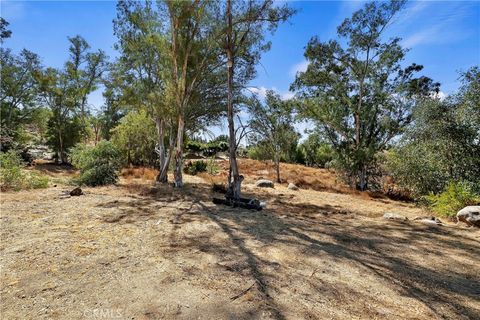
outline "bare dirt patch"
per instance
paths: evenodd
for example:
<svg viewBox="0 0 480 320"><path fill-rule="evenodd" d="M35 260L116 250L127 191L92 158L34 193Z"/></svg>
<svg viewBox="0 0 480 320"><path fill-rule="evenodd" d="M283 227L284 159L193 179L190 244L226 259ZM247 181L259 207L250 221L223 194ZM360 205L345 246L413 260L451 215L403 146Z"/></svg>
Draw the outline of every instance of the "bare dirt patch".
<svg viewBox="0 0 480 320"><path fill-rule="evenodd" d="M373 199L361 195L309 190L291 191L282 185L270 190L256 188L249 180L245 185L245 194L267 201L267 209L259 212L212 205L210 184L200 177L187 177L187 186L181 191L165 186L155 186L141 178L122 179L118 186L84 189L84 196L62 199L60 195L68 186L14 193L3 193L1 199L1 263L0 286L2 319L93 319L106 318L131 319L378 319L480 319L480 232L450 224L435 228L410 221L400 222L382 220L383 213L393 211L412 217L423 213L412 205L385 199Z"/></svg>

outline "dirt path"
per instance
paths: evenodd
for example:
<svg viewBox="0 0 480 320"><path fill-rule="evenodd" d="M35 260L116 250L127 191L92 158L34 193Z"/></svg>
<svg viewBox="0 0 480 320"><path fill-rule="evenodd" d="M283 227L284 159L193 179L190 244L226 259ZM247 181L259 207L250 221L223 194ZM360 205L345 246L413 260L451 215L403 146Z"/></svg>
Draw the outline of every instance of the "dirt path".
<svg viewBox="0 0 480 320"><path fill-rule="evenodd" d="M421 214L416 207L388 200L371 200L351 195L302 190L296 193L280 186L273 190L259 190L248 184L246 190L267 201L268 209L261 212L231 209L211 204L209 187L198 178L181 193L166 187L153 189L146 185L134 186L125 183L115 187L87 188L84 196L60 199L61 187L35 191L3 194L1 198L1 319L316 319L480 319L480 232L456 226L431 227L412 222L383 221L381 215L392 210L410 216Z"/></svg>

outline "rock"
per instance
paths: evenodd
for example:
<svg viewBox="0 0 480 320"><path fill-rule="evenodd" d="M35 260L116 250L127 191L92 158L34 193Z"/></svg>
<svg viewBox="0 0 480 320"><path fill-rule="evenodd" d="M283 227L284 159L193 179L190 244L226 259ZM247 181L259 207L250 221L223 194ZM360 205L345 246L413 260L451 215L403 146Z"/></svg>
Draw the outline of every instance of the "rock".
<svg viewBox="0 0 480 320"><path fill-rule="evenodd" d="M268 188L274 188L274 183L272 181L264 179L263 179L256 181L256 185L257 187Z"/></svg>
<svg viewBox="0 0 480 320"><path fill-rule="evenodd" d="M458 211L458 212L456 216L459 222L460 221L461 221L465 223L469 226L473 226L480 227L480 206L468 206Z"/></svg>
<svg viewBox="0 0 480 320"><path fill-rule="evenodd" d="M71 191L70 191L69 195L70 193L70 196L79 196L83 194L82 189L78 187L76 188Z"/></svg>
<svg viewBox="0 0 480 320"><path fill-rule="evenodd" d="M433 225L442 225L442 221L436 217L432 216L418 216L413 219L414 221L426 224Z"/></svg>
<svg viewBox="0 0 480 320"><path fill-rule="evenodd" d="M294 185L296 184L290 183L289 182L288 189L293 190L297 190L299 189L298 186Z"/></svg>
<svg viewBox="0 0 480 320"><path fill-rule="evenodd" d="M395 213L393 213L387 212L389 213L385 213L383 216L384 219L395 220L408 220L408 218L399 214Z"/></svg>

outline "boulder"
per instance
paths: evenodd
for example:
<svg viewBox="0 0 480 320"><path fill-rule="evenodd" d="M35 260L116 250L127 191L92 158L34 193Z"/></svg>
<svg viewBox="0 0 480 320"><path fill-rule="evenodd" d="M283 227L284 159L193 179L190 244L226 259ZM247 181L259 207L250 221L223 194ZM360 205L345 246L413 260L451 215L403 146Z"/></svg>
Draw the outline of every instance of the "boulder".
<svg viewBox="0 0 480 320"><path fill-rule="evenodd" d="M296 184L290 183L288 185L288 189L293 190L297 190L299 189L298 186L294 185Z"/></svg>
<svg viewBox="0 0 480 320"><path fill-rule="evenodd" d="M83 194L82 189L78 187L76 188L71 191L70 191L69 195L70 193L70 196L79 196Z"/></svg>
<svg viewBox="0 0 480 320"><path fill-rule="evenodd" d="M469 226L473 226L480 227L480 206L468 206L458 211L458 212L456 216L458 221L460 221L465 223Z"/></svg>
<svg viewBox="0 0 480 320"><path fill-rule="evenodd" d="M399 214L395 213L388 212L383 215L384 220L385 219L392 220L408 220L408 218Z"/></svg>
<svg viewBox="0 0 480 320"><path fill-rule="evenodd" d="M436 217L432 216L418 216L413 219L414 221L419 222L424 224L433 225L442 225L442 221Z"/></svg>
<svg viewBox="0 0 480 320"><path fill-rule="evenodd" d="M267 188L274 188L274 183L272 181L265 179L261 179L256 182L256 186L258 187Z"/></svg>

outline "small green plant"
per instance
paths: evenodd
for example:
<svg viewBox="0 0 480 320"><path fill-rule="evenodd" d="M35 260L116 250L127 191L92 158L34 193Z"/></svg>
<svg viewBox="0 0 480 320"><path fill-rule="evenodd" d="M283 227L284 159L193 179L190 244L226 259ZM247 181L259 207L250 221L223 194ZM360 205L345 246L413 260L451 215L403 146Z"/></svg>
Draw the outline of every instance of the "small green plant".
<svg viewBox="0 0 480 320"><path fill-rule="evenodd" d="M447 217L453 217L461 209L466 206L480 204L480 195L474 192L468 184L462 183L450 182L447 186L444 191L436 195L431 195L424 197L431 210L440 215Z"/></svg>
<svg viewBox="0 0 480 320"><path fill-rule="evenodd" d="M10 151L0 154L0 185L2 190L13 190L18 191L22 189L35 189L48 187L49 178L45 176L32 171L27 171L23 169L24 163L18 153L11 149Z"/></svg>
<svg viewBox="0 0 480 320"><path fill-rule="evenodd" d="M216 161L214 156L210 157L207 164L207 172L212 175L217 174L219 170L219 167Z"/></svg>
<svg viewBox="0 0 480 320"><path fill-rule="evenodd" d="M72 164L80 170L80 176L78 180L79 184L85 184L89 186L95 186L113 184L117 182L118 178L118 172L121 168L122 164L122 158L119 150L110 142L106 141L102 141L94 147L82 145L78 145L71 151Z"/></svg>
<svg viewBox="0 0 480 320"><path fill-rule="evenodd" d="M200 172L206 172L207 170L207 166L208 166L207 162L203 161L191 161L186 164L184 168L184 172L190 175L195 175Z"/></svg>
<svg viewBox="0 0 480 320"><path fill-rule="evenodd" d="M49 179L47 176L42 175L35 172L29 172L27 180L28 184L28 188L37 189L46 188L48 187Z"/></svg>
<svg viewBox="0 0 480 320"><path fill-rule="evenodd" d="M10 151L0 154L0 179L2 190L12 189L17 191L21 189L23 185L24 179L24 175L21 169L24 165L22 160L18 153L11 149Z"/></svg>

